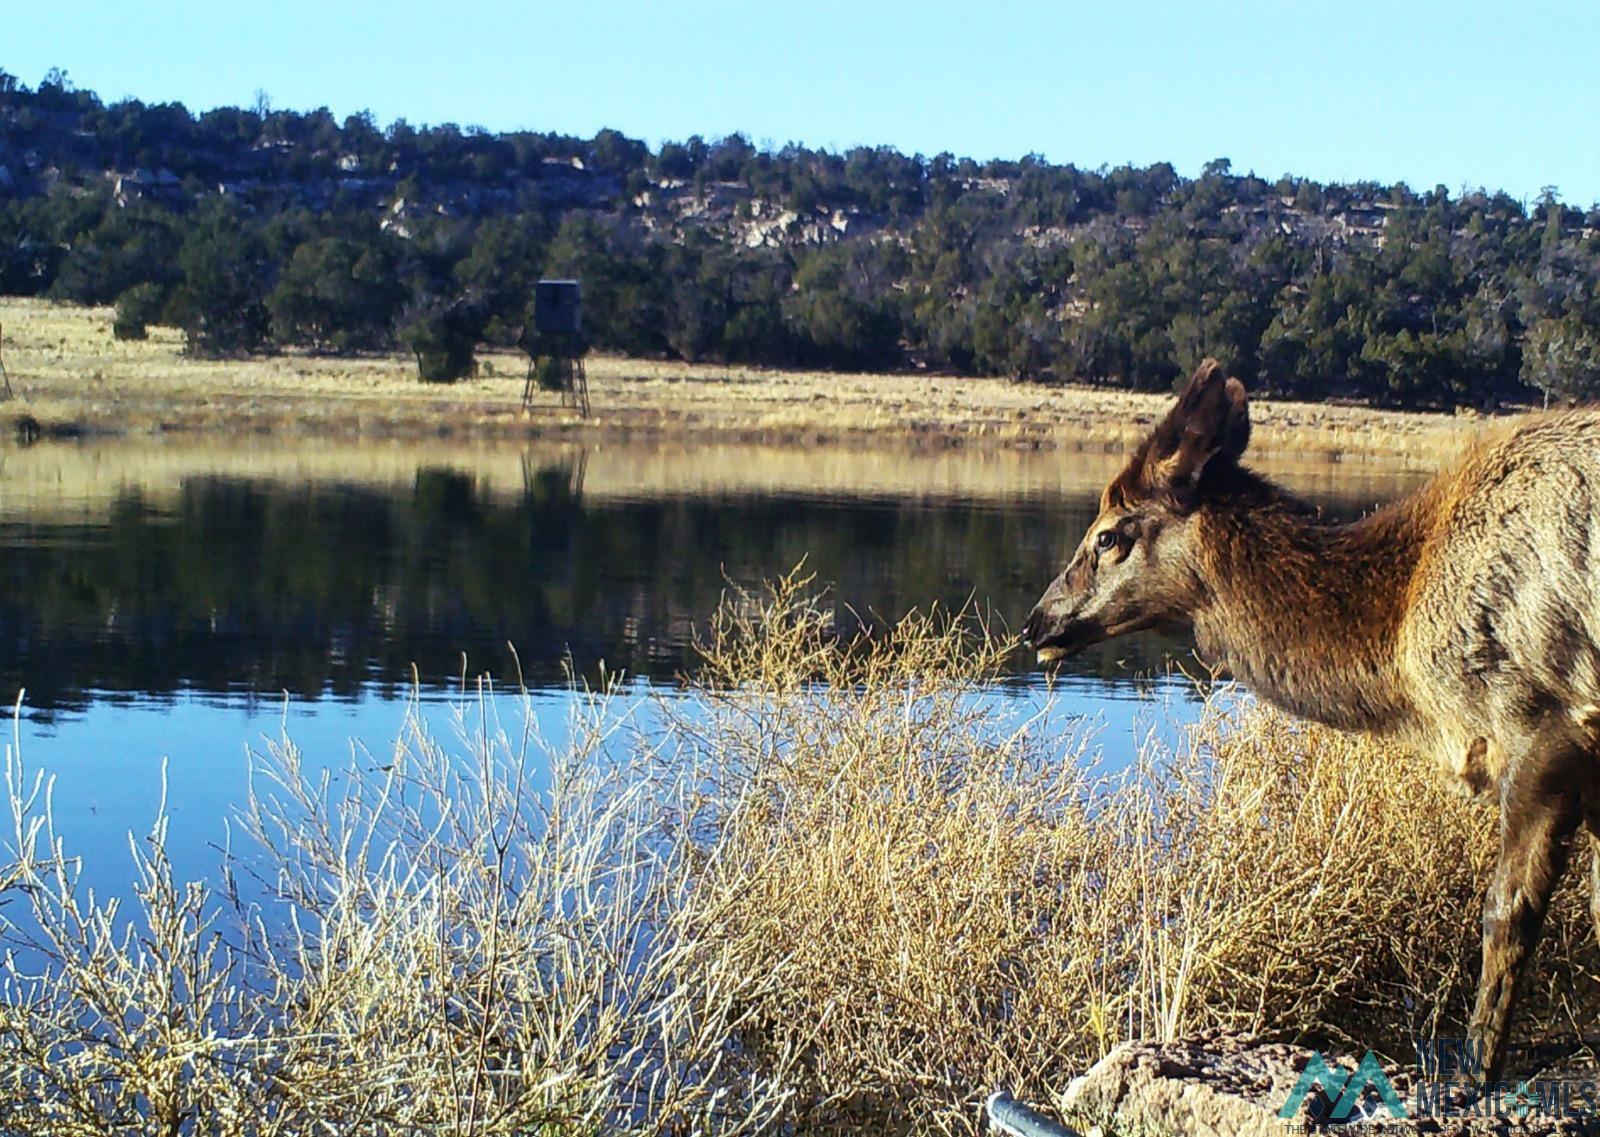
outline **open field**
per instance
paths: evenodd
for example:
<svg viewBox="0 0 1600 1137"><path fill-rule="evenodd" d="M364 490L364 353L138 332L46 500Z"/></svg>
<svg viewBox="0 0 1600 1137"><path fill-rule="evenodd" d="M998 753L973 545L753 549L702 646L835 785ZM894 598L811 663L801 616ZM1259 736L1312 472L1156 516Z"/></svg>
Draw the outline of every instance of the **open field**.
<svg viewBox="0 0 1600 1137"><path fill-rule="evenodd" d="M262 753L228 864L269 884L263 907L235 910L226 887L173 879L164 821L132 845L139 895L123 907L89 892L48 827L50 798L7 746L0 831L0 933L20 950L0 960L0 1131L82 1133L139 1128L141 1119L218 1134L331 1132L505 1134L978 1133L982 1096L1000 1084L1043 1104L1119 1040L1175 1038L1214 1028L1372 1049L1404 1064L1415 1039L1459 1037L1474 987L1480 890L1495 851L1494 812L1445 789L1435 771L1386 744L1337 734L1220 697L1182 746L1149 745L1130 769L1107 768L1081 729L1051 713L975 700L1012 646L971 623L914 616L872 642L839 645L825 610L792 581L768 596L731 599L714 624L704 674L635 734L606 699L585 702L571 747L544 747L517 722L463 720L460 740L433 740L413 718L390 749L374 738L328 781L287 742ZM1554 901L1518 1025L1525 1038L1572 1048L1594 1020L1600 989L1580 862ZM551 791L528 790L529 763L549 764Z"/></svg>
<svg viewBox="0 0 1600 1137"><path fill-rule="evenodd" d="M520 409L526 358L515 352L485 351L480 376L448 387L421 383L408 356L335 358L294 354L221 361L187 359L175 329L153 328L147 342L117 342L111 334L112 311L7 297L0 300L5 363L19 398L0 406L0 422L30 415L48 431L130 434L201 432L213 437L258 434L329 437L587 440L628 439L744 441L783 446L821 444L1118 451L1139 440L1169 404L1168 395L1028 386L1000 380L920 375L870 375L766 371L748 368L596 357L588 364L594 414L587 422L543 392L531 413ZM1480 419L1295 403L1257 403L1253 455L1376 461L1432 467L1482 424Z"/></svg>

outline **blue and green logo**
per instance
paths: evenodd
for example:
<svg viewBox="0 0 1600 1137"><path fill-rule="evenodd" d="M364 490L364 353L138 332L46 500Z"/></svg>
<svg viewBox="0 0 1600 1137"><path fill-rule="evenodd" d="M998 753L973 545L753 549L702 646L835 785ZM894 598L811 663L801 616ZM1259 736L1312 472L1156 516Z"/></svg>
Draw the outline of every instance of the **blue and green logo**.
<svg viewBox="0 0 1600 1137"><path fill-rule="evenodd" d="M1371 1119L1379 1108L1386 1108L1393 1118L1399 1119L1407 1117L1404 1105L1373 1053L1369 1049L1354 1071L1347 1072L1340 1067L1329 1065L1320 1052L1313 1052L1288 1098L1278 1112L1280 1119L1293 1119L1299 1116L1308 1095L1318 1086L1332 1104L1323 1120L1342 1122L1350 1119L1353 1114L1362 1119ZM1369 1094L1375 1094L1376 1101Z"/></svg>

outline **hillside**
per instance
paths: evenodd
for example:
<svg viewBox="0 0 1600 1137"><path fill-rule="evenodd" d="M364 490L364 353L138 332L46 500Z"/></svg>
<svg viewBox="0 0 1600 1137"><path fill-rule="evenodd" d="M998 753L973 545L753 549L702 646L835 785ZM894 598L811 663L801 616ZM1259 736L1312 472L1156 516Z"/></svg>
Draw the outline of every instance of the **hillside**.
<svg viewBox="0 0 1600 1137"><path fill-rule="evenodd" d="M1161 390L1205 354L1218 355L1263 394L1408 406L1479 405L1600 393L1600 207L1583 213L1547 194L1531 210L1503 194L1236 175L1221 158L1192 180L1163 165L1092 170L1042 162L910 157L889 149L757 149L741 136L648 146L609 130L592 138L392 123L260 107L191 113L180 105L108 104L54 72L34 90L0 71L0 293L117 306L119 334L136 337L153 322L182 327L191 353L217 355L295 347L336 354L409 348L441 379L466 370L476 344L514 345L541 274L583 279L586 330L595 347L631 356L831 369L920 370Z"/></svg>

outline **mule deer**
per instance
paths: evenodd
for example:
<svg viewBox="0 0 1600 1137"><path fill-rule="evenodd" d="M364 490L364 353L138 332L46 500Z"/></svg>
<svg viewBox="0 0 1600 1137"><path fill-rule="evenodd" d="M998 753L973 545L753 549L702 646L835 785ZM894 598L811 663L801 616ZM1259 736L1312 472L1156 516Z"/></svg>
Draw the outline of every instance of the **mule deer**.
<svg viewBox="0 0 1600 1137"><path fill-rule="evenodd" d="M1297 715L1343 729L1388 735L1432 756L1475 793L1494 795L1499 807L1499 855L1484 905L1482 970L1471 1026L1488 1082L1502 1074L1517 980L1538 939L1548 901L1566 863L1569 839L1581 824L1600 846L1600 408L1523 418L1411 496L1350 524L1329 524L1283 490L1239 464L1251 433L1245 390L1210 359L1194 373L1173 408L1103 492L1099 514L1068 564L1028 616L1023 639L1049 662L1104 639L1159 625L1189 628L1202 656L1223 663L1258 696ZM1591 906L1600 931L1600 859L1596 855Z"/></svg>

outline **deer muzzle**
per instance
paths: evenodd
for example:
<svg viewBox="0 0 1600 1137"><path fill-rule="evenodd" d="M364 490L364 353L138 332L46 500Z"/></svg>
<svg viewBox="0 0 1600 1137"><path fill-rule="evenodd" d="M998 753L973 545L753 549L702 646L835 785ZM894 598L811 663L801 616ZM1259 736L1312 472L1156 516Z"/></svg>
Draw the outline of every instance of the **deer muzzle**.
<svg viewBox="0 0 1600 1137"><path fill-rule="evenodd" d="M1107 638L1106 629L1097 621L1080 618L1068 612L1062 612L1059 605L1042 602L1034 607L1023 627L1022 635L1023 643L1034 650L1040 663L1054 663L1076 654L1086 648Z"/></svg>

